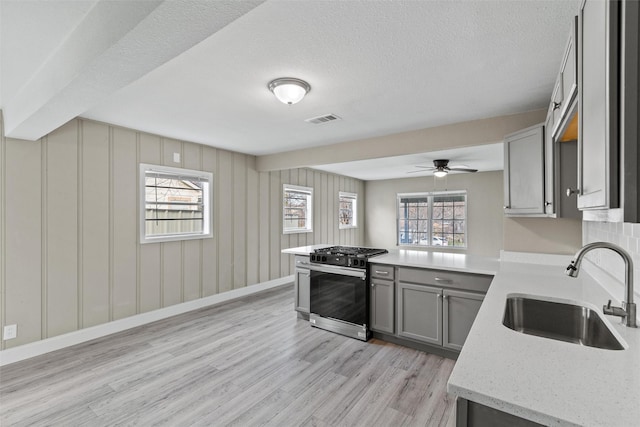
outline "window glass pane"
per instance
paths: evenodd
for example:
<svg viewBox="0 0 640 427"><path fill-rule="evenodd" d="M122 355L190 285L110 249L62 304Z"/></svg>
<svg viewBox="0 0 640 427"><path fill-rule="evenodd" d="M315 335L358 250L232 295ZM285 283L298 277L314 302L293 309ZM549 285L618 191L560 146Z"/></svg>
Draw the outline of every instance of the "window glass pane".
<svg viewBox="0 0 640 427"><path fill-rule="evenodd" d="M304 187L298 187L285 185L283 188L283 232L287 233L294 232L304 232L311 231L312 189Z"/></svg>
<svg viewBox="0 0 640 427"><path fill-rule="evenodd" d="M211 237L210 216L210 188L212 180L212 174L205 172L153 165L140 164L140 184L143 190L141 204L142 209L140 215L140 243L196 238Z"/></svg>
<svg viewBox="0 0 640 427"><path fill-rule="evenodd" d="M356 226L357 198L357 194L353 193L339 192L339 209L338 213L339 219L339 228L348 228Z"/></svg>
<svg viewBox="0 0 640 427"><path fill-rule="evenodd" d="M443 246L466 247L466 193L447 193L444 194L404 195L398 198L398 231L398 245L432 246Z"/></svg>

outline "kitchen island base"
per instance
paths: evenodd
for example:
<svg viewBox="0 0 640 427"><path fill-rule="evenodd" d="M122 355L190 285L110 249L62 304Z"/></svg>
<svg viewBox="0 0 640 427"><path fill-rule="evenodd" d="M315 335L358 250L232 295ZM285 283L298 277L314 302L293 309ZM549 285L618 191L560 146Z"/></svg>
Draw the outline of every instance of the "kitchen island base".
<svg viewBox="0 0 640 427"><path fill-rule="evenodd" d="M498 410L463 398L458 397L456 401L456 427L539 427L543 425Z"/></svg>

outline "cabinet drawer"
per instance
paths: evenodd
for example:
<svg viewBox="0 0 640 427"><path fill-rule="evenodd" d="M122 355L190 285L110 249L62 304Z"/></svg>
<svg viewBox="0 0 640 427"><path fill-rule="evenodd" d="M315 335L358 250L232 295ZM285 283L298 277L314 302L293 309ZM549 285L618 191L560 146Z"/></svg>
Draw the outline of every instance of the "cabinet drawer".
<svg viewBox="0 0 640 427"><path fill-rule="evenodd" d="M420 269L410 268L398 268L398 277L401 282L407 282L434 286L438 286L444 288L452 288L486 293L494 276L487 275L468 273L455 272L443 270Z"/></svg>
<svg viewBox="0 0 640 427"><path fill-rule="evenodd" d="M295 258L295 267L298 268L309 268L310 264L310 257L308 256L296 255Z"/></svg>
<svg viewBox="0 0 640 427"><path fill-rule="evenodd" d="M370 267L371 278L372 277L384 279L394 280L395 276L395 269L393 265L388 265L372 264Z"/></svg>

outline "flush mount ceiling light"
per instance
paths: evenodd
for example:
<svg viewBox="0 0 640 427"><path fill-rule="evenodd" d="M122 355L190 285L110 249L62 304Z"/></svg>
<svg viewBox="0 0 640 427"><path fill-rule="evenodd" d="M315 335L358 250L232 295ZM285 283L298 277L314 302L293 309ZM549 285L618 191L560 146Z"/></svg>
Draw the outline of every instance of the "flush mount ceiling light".
<svg viewBox="0 0 640 427"><path fill-rule="evenodd" d="M311 89L310 85L305 81L295 78L279 78L270 82L268 85L269 90L273 92L277 99L283 103L290 105L295 104L302 100L304 97Z"/></svg>

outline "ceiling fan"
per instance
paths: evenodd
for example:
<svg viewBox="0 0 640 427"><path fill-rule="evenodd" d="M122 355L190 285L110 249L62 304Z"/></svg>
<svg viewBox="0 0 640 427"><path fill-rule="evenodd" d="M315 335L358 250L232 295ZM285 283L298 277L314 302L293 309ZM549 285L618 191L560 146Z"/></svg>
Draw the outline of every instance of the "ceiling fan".
<svg viewBox="0 0 640 427"><path fill-rule="evenodd" d="M433 161L434 167L417 165L415 166L423 170L411 171L407 173L412 173L428 171L434 171L434 175L437 177L443 177L447 175L451 171L467 172L474 173L478 171L465 165L459 165L449 166L449 159L438 159Z"/></svg>

